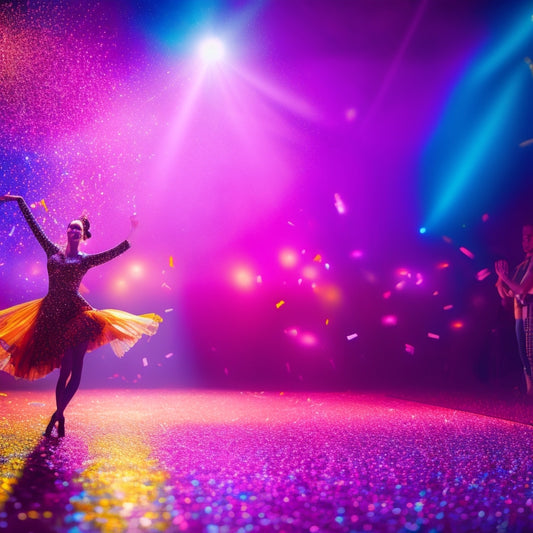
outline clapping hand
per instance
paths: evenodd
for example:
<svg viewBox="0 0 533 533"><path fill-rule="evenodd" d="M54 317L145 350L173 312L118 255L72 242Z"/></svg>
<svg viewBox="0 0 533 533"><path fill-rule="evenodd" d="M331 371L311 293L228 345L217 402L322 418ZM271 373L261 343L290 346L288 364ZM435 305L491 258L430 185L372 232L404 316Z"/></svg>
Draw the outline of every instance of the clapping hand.
<svg viewBox="0 0 533 533"><path fill-rule="evenodd" d="M508 265L507 261L503 260L498 260L495 264L495 270L498 276L503 278L507 276L508 272Z"/></svg>

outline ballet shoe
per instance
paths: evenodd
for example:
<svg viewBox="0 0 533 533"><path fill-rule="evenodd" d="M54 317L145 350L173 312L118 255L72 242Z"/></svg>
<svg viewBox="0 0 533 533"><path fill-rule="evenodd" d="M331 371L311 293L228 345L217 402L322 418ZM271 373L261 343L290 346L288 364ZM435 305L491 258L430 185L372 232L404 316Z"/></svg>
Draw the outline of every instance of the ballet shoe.
<svg viewBox="0 0 533 533"><path fill-rule="evenodd" d="M57 433L59 438L61 438L65 436L65 421L64 417L59 417L58 420Z"/></svg>
<svg viewBox="0 0 533 533"><path fill-rule="evenodd" d="M54 412L47 426L43 435L46 437L51 437L52 431L55 425L57 419L57 415L56 412Z"/></svg>
<svg viewBox="0 0 533 533"><path fill-rule="evenodd" d="M48 424L44 433L44 437L51 437L53 429L57 422L57 436L60 438L65 436L65 421L64 416L59 417L56 411L52 416Z"/></svg>

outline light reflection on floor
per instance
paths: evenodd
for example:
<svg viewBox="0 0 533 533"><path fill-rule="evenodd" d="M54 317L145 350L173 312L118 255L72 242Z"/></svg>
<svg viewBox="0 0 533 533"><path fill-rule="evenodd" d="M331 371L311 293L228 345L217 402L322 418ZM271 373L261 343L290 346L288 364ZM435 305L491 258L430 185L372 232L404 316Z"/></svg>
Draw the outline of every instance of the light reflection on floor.
<svg viewBox="0 0 533 533"><path fill-rule="evenodd" d="M205 531L209 533L241 531L353 531L406 532L527 531L533 521L532 463L533 426L392 398L382 394L245 392L149 390L81 390L68 411L65 439L45 439L40 436L53 409L53 392L6 391L0 398L0 530L28 532Z"/></svg>

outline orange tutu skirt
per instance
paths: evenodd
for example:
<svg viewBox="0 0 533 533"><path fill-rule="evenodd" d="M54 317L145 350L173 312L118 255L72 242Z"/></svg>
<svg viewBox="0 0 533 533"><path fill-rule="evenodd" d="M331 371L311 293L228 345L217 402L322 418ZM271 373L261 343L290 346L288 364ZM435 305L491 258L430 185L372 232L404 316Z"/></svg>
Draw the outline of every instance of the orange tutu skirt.
<svg viewBox="0 0 533 533"><path fill-rule="evenodd" d="M42 378L61 365L62 357L66 350L82 343L87 343L87 352L91 351L105 344L109 344L117 356L121 357L144 335L154 336L162 319L156 314L136 315L115 309L95 310L88 305L73 317L65 321L48 311L43 312L45 297L13 306L0 312L0 369L16 377L32 380Z"/></svg>

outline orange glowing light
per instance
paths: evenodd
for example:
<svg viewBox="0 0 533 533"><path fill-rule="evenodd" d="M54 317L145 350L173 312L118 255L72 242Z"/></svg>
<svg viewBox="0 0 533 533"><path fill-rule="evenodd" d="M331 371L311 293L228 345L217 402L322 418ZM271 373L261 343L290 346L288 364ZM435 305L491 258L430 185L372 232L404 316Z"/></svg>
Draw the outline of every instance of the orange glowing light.
<svg viewBox="0 0 533 533"><path fill-rule="evenodd" d="M234 270L233 275L233 279L234 283L237 287L241 289L246 290L250 289L256 282L257 276L254 275L249 269L244 267L241 267Z"/></svg>
<svg viewBox="0 0 533 533"><path fill-rule="evenodd" d="M285 268L292 268L296 266L298 262L299 258L298 254L294 250L290 249L283 249L279 255L279 260L281 265Z"/></svg>
<svg viewBox="0 0 533 533"><path fill-rule="evenodd" d="M309 266L304 267L302 271L302 276L306 279L310 280L314 280L318 278L318 270L315 266L311 265L307 265Z"/></svg>

